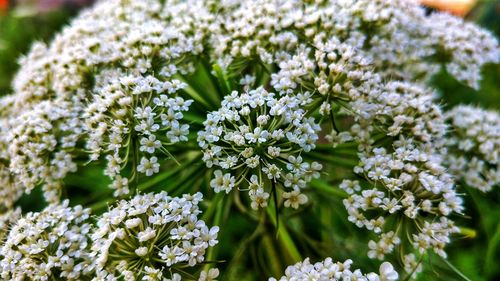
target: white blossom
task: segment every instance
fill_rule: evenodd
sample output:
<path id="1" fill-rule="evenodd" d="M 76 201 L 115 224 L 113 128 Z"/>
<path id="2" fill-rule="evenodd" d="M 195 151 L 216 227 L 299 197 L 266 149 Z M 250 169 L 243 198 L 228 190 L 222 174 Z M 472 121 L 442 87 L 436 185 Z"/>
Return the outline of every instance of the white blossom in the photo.
<path id="1" fill-rule="evenodd" d="M 0 266 L 2 279 L 9 280 L 21 280 L 27 278 L 38 280 L 56 279 L 77 280 L 91 276 L 93 269 L 90 251 L 90 239 L 88 235 L 91 227 L 90 220 L 90 209 L 84 209 L 80 206 L 68 207 L 70 201 L 66 200 L 60 204 L 51 204 L 40 212 L 28 213 L 13 224 L 0 251 Z"/>
<path id="2" fill-rule="evenodd" d="M 333 262 L 332 258 L 327 258 L 323 261 L 311 264 L 308 257 L 304 261 L 294 264 L 296 265 L 288 266 L 285 271 L 285 275 L 278 279 L 273 278 L 269 278 L 269 281 L 283 281 L 316 280 L 335 281 L 346 280 L 383 281 L 393 281 L 398 280 L 399 275 L 397 273 L 389 262 L 385 262 L 380 265 L 379 273 L 373 273 L 363 274 L 359 269 L 351 270 L 352 260 L 347 260 L 343 263 L 339 262 Z"/>
<path id="3" fill-rule="evenodd" d="M 217 192 L 224 191 L 228 194 L 236 185 L 241 191 L 248 183 L 252 209 L 257 209 L 267 206 L 271 185 L 281 182 L 281 187 L 291 191 L 292 196 L 288 196 L 284 206 L 297 208 L 299 204 L 303 204 L 307 201 L 305 195 L 299 193 L 322 167 L 319 163 L 306 163 L 300 155 L 301 151 L 307 152 L 313 149 L 318 138 L 319 125 L 315 123 L 314 119 L 305 117 L 306 113 L 300 106 L 306 105 L 296 97 L 289 97 L 275 98 L 275 94 L 268 92 L 261 87 L 244 93 L 233 92 L 230 96 L 225 97 L 219 110 L 208 114 L 204 130 L 198 133 L 198 144 L 204 151 L 203 159 L 208 167 L 217 166 L 225 170 L 216 170 L 209 185 Z M 242 186 L 238 185 L 243 182 Z"/>
<path id="4" fill-rule="evenodd" d="M 446 163 L 453 175 L 460 179 L 463 179 L 467 185 L 478 189 L 482 191 L 488 191 L 500 184 L 500 117 L 497 112 L 485 110 L 469 106 L 458 106 L 445 114 L 450 124 L 450 128 L 446 142 L 447 149 L 443 153 Z"/>
<path id="5" fill-rule="evenodd" d="M 95 259 L 94 265 L 96 269 L 97 278 L 118 278 L 125 271 L 129 272 L 132 280 L 163 280 L 161 276 L 171 276 L 175 280 L 179 279 L 177 268 L 184 270 L 186 265 L 191 267 L 203 262 L 206 250 L 218 243 L 217 239 L 218 227 L 208 228 L 203 221 L 196 217 L 201 213 L 198 206 L 202 199 L 201 193 L 179 197 L 169 197 L 166 192 L 139 194 L 127 201 L 121 200 L 106 213 L 100 217 L 92 234 L 92 255 Z M 215 276 L 212 272 L 210 276 Z"/>

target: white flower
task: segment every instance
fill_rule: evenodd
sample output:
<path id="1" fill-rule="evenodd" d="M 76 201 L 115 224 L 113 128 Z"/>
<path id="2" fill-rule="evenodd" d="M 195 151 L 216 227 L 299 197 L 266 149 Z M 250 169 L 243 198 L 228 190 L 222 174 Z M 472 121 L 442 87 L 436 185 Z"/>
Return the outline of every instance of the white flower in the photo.
<path id="1" fill-rule="evenodd" d="M 198 280 L 199 281 L 216 281 L 216 279 L 219 275 L 219 270 L 216 268 L 212 268 L 207 271 L 209 272 L 203 271 L 202 271 Z"/>
<path id="2" fill-rule="evenodd" d="M 380 280 L 383 281 L 393 281 L 397 280 L 399 276 L 397 272 L 395 271 L 393 266 L 389 262 L 385 262 L 381 264 L 379 269 L 380 275 Z"/>
<path id="3" fill-rule="evenodd" d="M 96 259 L 96 270 L 97 278 L 110 279 L 117 278 L 126 271 L 132 280 L 164 280 L 160 278 L 166 274 L 175 280 L 179 279 L 176 274 L 185 270 L 185 261 L 192 267 L 203 262 L 206 249 L 218 243 L 217 239 L 218 227 L 208 228 L 203 221 L 197 217 L 201 212 L 197 206 L 202 199 L 201 193 L 191 195 L 187 194 L 180 197 L 170 197 L 164 192 L 154 194 L 139 194 L 127 201 L 120 201 L 106 213 L 100 217 L 92 235 L 92 254 Z M 129 261 L 142 261 L 144 258 L 144 262 L 133 263 Z M 155 263 L 145 262 L 153 259 Z"/>
<path id="4" fill-rule="evenodd" d="M 186 141 L 189 139 L 185 136 L 187 136 L 189 132 L 189 125 L 185 124 L 181 125 L 183 126 L 176 126 L 172 127 L 170 131 L 167 132 L 167 136 L 173 144 L 181 141 Z"/>
<path id="5" fill-rule="evenodd" d="M 256 210 L 260 208 L 264 208 L 267 207 L 267 203 L 269 196 L 268 192 L 258 191 L 251 195 L 250 194 L 250 198 L 252 202 L 251 205 L 252 208 Z"/>
<path id="6" fill-rule="evenodd" d="M 302 194 L 299 190 L 294 190 L 292 191 L 283 193 L 283 198 L 285 199 L 284 206 L 287 207 L 291 207 L 295 209 L 298 209 L 299 205 L 303 205 L 303 204 L 307 203 L 308 199 L 306 195 Z"/>
<path id="7" fill-rule="evenodd" d="M 155 173 L 158 173 L 160 165 L 157 162 L 158 158 L 154 156 L 149 159 L 144 157 L 141 159 L 140 163 L 137 167 L 137 171 L 146 174 L 146 176 L 151 176 Z"/>
<path id="8" fill-rule="evenodd" d="M 214 179 L 211 180 L 210 185 L 210 186 L 215 189 L 213 190 L 218 193 L 224 190 L 227 194 L 231 191 L 235 184 L 235 180 L 234 176 L 231 176 L 231 174 L 227 173 L 223 175 L 221 170 L 216 170 L 214 173 Z"/>
<path id="9" fill-rule="evenodd" d="M 266 141 L 269 135 L 269 133 L 265 130 L 263 130 L 259 127 L 258 127 L 254 129 L 253 133 L 246 133 L 245 135 L 245 139 L 247 139 L 249 143 L 262 143 Z"/>
<path id="10" fill-rule="evenodd" d="M 141 247 L 137 248 L 134 252 L 140 257 L 144 257 L 143 256 L 147 255 L 148 251 L 148 248 L 146 247 Z"/>
<path id="11" fill-rule="evenodd" d="M 0 268 L 2 280 L 22 280 L 30 276 L 41 279 L 59 279 L 78 280 L 90 277 L 92 269 L 92 260 L 90 252 L 90 238 L 88 234 L 90 227 L 90 209 L 84 209 L 80 206 L 68 207 L 70 201 L 66 200 L 59 204 L 51 204 L 40 212 L 28 213 L 13 224 L 3 246 L 0 251 Z"/>
<path id="12" fill-rule="evenodd" d="M 306 280 L 314 280 L 337 281 L 346 280 L 389 281 L 394 281 L 398 279 L 398 273 L 394 271 L 394 269 L 390 263 L 384 262 L 380 267 L 380 275 L 373 273 L 363 274 L 359 269 L 351 270 L 352 260 L 347 260 L 343 263 L 339 262 L 334 263 L 331 258 L 327 258 L 323 261 L 311 264 L 308 257 L 305 260 L 292 266 L 288 266 L 285 271 L 285 275 L 279 279 L 269 278 L 269 281 Z"/>
<path id="13" fill-rule="evenodd" d="M 155 229 L 151 228 L 152 227 L 147 227 L 145 230 L 138 233 L 137 236 L 139 242 L 144 242 L 154 238 L 156 235 L 156 233 Z"/>
<path id="14" fill-rule="evenodd" d="M 141 138 L 140 143 L 141 145 L 139 149 L 141 150 L 139 151 L 145 151 L 151 154 L 155 152 L 155 150 L 161 147 L 162 146 L 160 141 L 158 140 L 156 140 L 156 136 L 154 135 L 148 135 L 150 136 L 146 138 L 146 137 Z"/>
<path id="15" fill-rule="evenodd" d="M 307 118 L 303 108 L 310 100 L 305 95 L 291 96 L 276 98 L 274 93 L 267 92 L 264 88 L 260 87 L 243 93 L 233 92 L 222 101 L 222 107 L 217 111 L 208 113 L 204 123 L 205 129 L 198 133 L 198 143 L 204 151 L 203 159 L 208 167 L 217 166 L 225 170 L 216 170 L 210 185 L 217 192 L 224 190 L 227 194 L 237 182 L 249 183 L 248 188 L 239 190 L 248 190 L 254 209 L 266 206 L 272 184 L 291 192 L 294 188 L 305 188 L 308 182 L 319 176 L 318 171 L 323 167 L 318 162 L 309 163 L 304 161 L 300 155 L 301 151 L 309 151 L 314 148 L 320 128 L 312 118 Z M 286 206 L 296 206 L 295 202 Z M 302 195 L 299 201 L 304 202 Z"/>

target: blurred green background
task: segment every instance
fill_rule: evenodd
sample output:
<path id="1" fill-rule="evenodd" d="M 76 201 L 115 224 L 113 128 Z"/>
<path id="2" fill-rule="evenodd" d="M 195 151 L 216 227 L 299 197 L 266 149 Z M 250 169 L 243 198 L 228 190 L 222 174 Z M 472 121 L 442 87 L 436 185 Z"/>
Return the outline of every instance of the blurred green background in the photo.
<path id="1" fill-rule="evenodd" d="M 38 41 L 49 42 L 56 32 L 60 30 L 72 17 L 77 14 L 79 8 L 89 5 L 93 1 L 87 0 L 57 0 L 25 1 L 0 0 L 0 95 L 4 95 L 11 92 L 11 81 L 18 68 L 18 62 L 19 57 L 27 52 L 34 41 Z"/>
<path id="2" fill-rule="evenodd" d="M 464 194 L 467 216 L 456 218 L 457 224 L 466 227 L 461 235 L 455 236 L 455 240 L 448 248 L 450 265 L 445 263 L 436 257 L 427 271 L 420 275 L 419 280 L 466 280 L 491 281 L 500 280 L 500 207 L 500 196 L 497 189 L 487 194 L 482 193 L 464 186 L 461 190 Z M 78 8 L 92 1 L 79 1 L 69 5 L 67 1 L 32 1 L 6 7 L 7 0 L 0 0 L 0 95 L 11 93 L 11 81 L 18 67 L 18 58 L 27 52 L 33 42 L 37 40 L 47 42 L 78 12 Z M 348 249 L 357 243 L 356 238 L 364 235 L 354 225 L 345 222 L 346 213 L 339 198 L 325 193 L 314 200 L 325 201 L 303 211 L 312 218 L 306 225 L 299 221 L 294 225 L 311 229 L 317 229 L 318 238 L 333 232 L 346 239 L 339 238 L 331 241 L 320 239 L 332 243 L 325 247 L 315 241 L 295 241 L 303 253 L 308 253 L 314 246 L 318 249 L 331 249 L 337 243 L 342 244 L 342 248 Z M 496 110 L 500 109 L 500 65 L 486 65 L 483 70 L 483 80 L 480 89 L 476 91 L 459 83 L 443 71 L 434 78 L 432 83 L 442 98 L 442 103 L 445 109 L 461 103 L 478 105 L 482 107 Z M 492 31 L 500 38 L 500 0 L 493 1 L 479 1 L 466 18 Z M 252 231 L 254 226 L 241 216 L 236 216 L 231 219 L 221 237 L 225 244 L 220 250 L 222 256 L 231 257 L 245 235 Z M 32 195 L 23 197 L 20 203 L 24 211 L 37 210 L 43 207 L 43 198 L 36 189 Z M 107 180 L 97 171 L 88 170 L 68 179 L 68 183 L 86 181 L 91 182 Z M 367 260 L 366 255 L 353 252 L 337 254 L 355 258 L 358 265 L 374 265 L 379 262 Z M 320 208 L 334 204 L 338 207 L 335 214 L 328 214 Z M 74 204 L 86 199 L 86 194 L 74 194 Z M 336 225 L 335 229 L 320 229 L 327 220 L 329 225 Z M 300 228 L 296 227 L 293 237 L 300 237 Z M 231 233 L 232 237 L 224 237 L 224 233 Z"/>

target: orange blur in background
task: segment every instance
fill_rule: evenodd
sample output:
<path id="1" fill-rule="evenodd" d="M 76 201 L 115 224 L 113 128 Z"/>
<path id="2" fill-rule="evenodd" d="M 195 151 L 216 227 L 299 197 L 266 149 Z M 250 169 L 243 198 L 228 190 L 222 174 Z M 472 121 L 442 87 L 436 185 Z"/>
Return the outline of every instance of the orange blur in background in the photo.
<path id="1" fill-rule="evenodd" d="M 6 10 L 7 10 L 9 3 L 9 1 L 7 0 L 0 0 L 0 12 L 2 12 Z"/>
<path id="2" fill-rule="evenodd" d="M 419 0 L 422 4 L 439 10 L 446 11 L 457 16 L 461 16 L 462 17 L 466 15 L 474 6 L 478 0 Z"/>
<path id="3" fill-rule="evenodd" d="M 478 0 L 417 0 L 422 4 L 439 10 L 446 11 L 458 16 L 464 16 L 473 8 L 477 1 Z M 4 12 L 8 9 L 9 5 L 9 0 L 0 0 L 0 13 Z M 32 2 L 37 2 L 36 0 Z"/>

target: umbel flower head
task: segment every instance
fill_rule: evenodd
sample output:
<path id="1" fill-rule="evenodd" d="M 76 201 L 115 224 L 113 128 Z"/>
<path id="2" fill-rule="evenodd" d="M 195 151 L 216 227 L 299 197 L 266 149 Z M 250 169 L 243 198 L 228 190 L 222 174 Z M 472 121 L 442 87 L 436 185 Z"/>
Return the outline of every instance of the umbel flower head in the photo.
<path id="1" fill-rule="evenodd" d="M 10 230 L 13 224 L 15 224 L 21 217 L 21 210 L 20 208 L 17 208 L 13 209 L 9 209 L 6 211 L 1 213 L 0 216 L 0 243 L 4 243 L 6 236 Z M 1 259 L 1 254 L 0 257 Z"/>
<path id="2" fill-rule="evenodd" d="M 351 196 L 343 201 L 349 215 L 348 219 L 359 227 L 364 227 L 379 235 L 379 242 L 370 241 L 368 255 L 373 258 L 383 259 L 386 254 L 391 253 L 400 242 L 405 241 L 404 245 L 411 245 L 421 254 L 425 253 L 428 249 L 432 249 L 441 256 L 446 257 L 444 250 L 445 245 L 450 242 L 450 234 L 458 232 L 458 228 L 447 217 L 454 212 L 461 213 L 463 207 L 461 198 L 456 194 L 451 176 L 443 172 L 445 168 L 439 165 L 440 161 L 440 156 L 427 153 L 407 140 L 402 139 L 395 143 L 394 152 L 389 153 L 383 148 L 374 148 L 370 154 L 361 157 L 360 165 L 356 167 L 356 171 L 368 179 L 367 187 L 357 181 L 344 180 L 340 186 Z M 407 233 L 413 233 L 410 237 Z"/>
<path id="3" fill-rule="evenodd" d="M 60 204 L 54 204 L 50 205 L 40 212 L 26 214 L 13 225 L 0 251 L 1 262 L 0 260 L 1 278 L 5 280 L 78 280 L 90 279 L 89 277 L 92 272 L 92 268 L 90 256 L 90 239 L 88 235 L 91 227 L 89 218 L 91 209 L 84 209 L 80 206 L 69 207 L 66 199 Z"/>
<path id="4" fill-rule="evenodd" d="M 328 53 L 328 57 L 343 57 L 345 62 L 353 59 L 349 50 L 355 50 L 381 79 L 426 82 L 443 64 L 456 79 L 475 87 L 480 79 L 479 70 L 483 64 L 500 60 L 497 40 L 487 32 L 474 25 L 444 14 L 427 15 L 423 9 L 411 1 L 334 0 L 304 3 L 296 0 L 256 1 L 212 1 L 140 0 L 128 1 L 111 0 L 98 3 L 95 7 L 83 12 L 49 44 L 37 43 L 21 62 L 21 68 L 13 83 L 15 94 L 2 101 L 1 130 L 6 133 L 5 152 L 1 156 L 14 178 L 16 194 L 29 191 L 41 184 L 48 202 L 59 200 L 65 176 L 84 164 L 81 158 L 88 155 L 91 161 L 107 162 L 106 174 L 113 179 L 111 186 L 119 196 L 130 191 L 129 182 L 137 175 L 152 175 L 159 171 L 162 161 L 170 157 L 167 150 L 170 144 L 185 140 L 189 125 L 182 121 L 191 101 L 185 95 L 182 76 L 194 72 L 200 57 L 207 58 L 209 64 L 218 63 L 227 71 L 242 61 L 243 67 L 253 60 L 278 67 L 282 74 L 272 75 L 277 92 L 299 84 L 302 75 L 314 77 L 319 65 L 292 59 L 306 45 L 312 58 L 319 42 L 329 38 L 347 46 L 342 52 Z M 317 75 L 318 81 L 308 81 L 308 91 L 325 93 L 338 90 L 340 86 L 323 84 L 324 75 Z M 356 76 L 340 76 L 345 83 L 357 88 Z M 333 71 L 326 76 L 338 77 Z M 339 65 L 332 65 L 332 70 L 338 69 Z"/>
<path id="5" fill-rule="evenodd" d="M 358 269 L 352 270 L 351 267 L 353 261 L 349 259 L 343 262 L 333 262 L 332 258 L 327 258 L 324 260 L 311 265 L 308 257 L 305 260 L 294 265 L 286 267 L 285 275 L 278 279 L 273 278 L 269 278 L 269 281 L 291 281 L 312 280 L 333 281 L 348 280 L 371 281 L 393 281 L 398 280 L 399 275 L 397 273 L 389 262 L 385 262 L 380 265 L 379 274 L 373 273 L 364 274 Z"/>
<path id="6" fill-rule="evenodd" d="M 425 83 L 443 67 L 458 80 L 474 88 L 479 86 L 481 65 L 491 62 L 495 63 L 500 61 L 498 42 L 490 32 L 445 13 L 433 13 L 429 15 L 416 1 L 392 0 L 332 0 L 307 2 L 292 0 L 258 0 L 254 1 L 223 2 L 219 4 L 225 13 L 220 13 L 219 23 L 222 27 L 209 37 L 211 45 L 214 49 L 214 55 L 222 65 L 229 65 L 239 58 L 250 58 L 257 57 L 262 61 L 269 64 L 287 56 L 303 43 L 311 43 L 317 38 L 335 38 L 360 51 L 362 56 L 372 63 L 375 71 L 385 78 Z"/>
<path id="7" fill-rule="evenodd" d="M 86 122 L 86 130 L 90 133 L 86 145 L 90 152 L 90 158 L 95 161 L 103 154 L 107 163 L 105 174 L 113 179 L 111 186 L 115 191 L 116 196 L 129 193 L 128 183 L 138 177 L 140 172 L 148 177 L 159 172 L 158 158 L 170 156 L 166 146 L 182 141 L 186 141 L 189 125 L 182 124 L 183 112 L 188 110 L 192 100 L 186 100 L 176 95 L 177 91 L 187 86 L 178 80 L 163 81 L 151 75 L 112 73 L 107 73 L 110 77 L 117 76 L 96 89 L 93 102 L 89 104 L 84 115 Z M 133 174 L 128 178 L 120 176 L 121 170 L 127 166 L 131 161 Z"/>
<path id="8" fill-rule="evenodd" d="M 457 80 L 477 89 L 481 65 L 500 60 L 498 41 L 487 31 L 446 14 L 433 13 L 429 15 L 413 1 L 396 0 L 247 0 L 243 1 L 161 0 L 106 0 L 83 12 L 49 44 L 37 43 L 21 62 L 21 69 L 14 82 L 14 94 L 0 100 L 0 184 L 0 208 L 11 208 L 20 196 L 40 186 L 48 202 L 59 201 L 68 176 L 90 162 L 112 179 L 116 197 L 130 194 L 143 176 L 152 177 L 166 169 L 174 150 L 182 159 L 199 156 L 199 152 L 175 150 L 174 143 L 191 142 L 187 147 L 191 151 L 196 133 L 205 164 L 214 170 L 210 184 L 216 192 L 229 192 L 235 188 L 248 191 L 253 209 L 265 207 L 271 196 L 282 198 L 284 207 L 297 208 L 308 200 L 303 191 L 312 178 L 318 177 L 321 164 L 308 160 L 319 139 L 320 124 L 331 122 L 332 132 L 328 138 L 335 146 L 350 140 L 358 147 L 358 165 L 341 185 L 349 196 L 344 202 L 351 222 L 379 236 L 368 243 L 369 257 L 383 259 L 398 249 L 407 272 L 418 272 L 422 255 L 430 249 L 445 257 L 444 247 L 457 230 L 450 216 L 462 212 L 462 202 L 455 189 L 454 177 L 444 168 L 470 170 L 466 178 L 482 190 L 497 181 L 498 160 L 486 152 L 489 147 L 498 150 L 494 134 L 468 136 L 480 128 L 476 121 L 458 121 L 471 127 L 471 132 L 449 120 L 456 143 L 447 143 L 445 119 L 433 94 L 425 85 L 443 66 Z M 204 258 L 206 249 L 216 242 L 217 226 L 210 229 L 197 219 L 200 195 L 171 198 L 162 193 L 138 195 L 129 201 L 122 201 L 102 217 L 94 234 L 93 258 L 99 279 L 179 279 L 181 271 L 195 271 Z M 28 266 L 30 271 L 68 261 L 64 253 L 60 261 L 11 263 L 25 254 L 6 246 L 10 254 L 5 275 Z M 347 270 L 349 278 L 377 278 Z M 207 114 L 206 108 L 222 101 L 220 108 Z M 200 120 L 206 120 L 200 132 L 191 132 Z M 325 160 L 324 164 L 335 168 L 342 165 L 334 160 Z M 200 278 L 213 278 L 217 271 L 201 273 Z M 464 159 L 446 158 L 445 143 L 451 154 Z M 462 136 L 475 144 L 464 154 L 458 151 L 471 145 Z M 478 165 L 464 168 L 461 163 L 470 160 Z M 331 261 L 325 261 L 320 267 L 336 268 Z M 325 183 L 337 179 L 332 175 L 325 175 Z M 343 274 L 347 265 L 336 265 Z M 379 278 L 393 280 L 393 273 Z M 61 270 L 73 270 L 72 262 Z M 304 269 L 316 268 L 305 261 Z M 183 186 L 190 187 L 190 181 L 183 181 Z M 159 177 L 144 184 L 154 184 Z M 232 93 L 227 89 L 243 89 Z M 234 86 L 241 80 L 242 87 Z"/>
<path id="9" fill-rule="evenodd" d="M 432 92 L 424 87 L 407 82 L 393 81 L 384 82 L 381 76 L 373 72 L 358 52 L 334 39 L 326 41 L 315 40 L 316 48 L 313 58 L 308 51 L 302 51 L 283 61 L 282 67 L 272 81 L 274 87 L 281 89 L 282 94 L 290 95 L 299 92 L 301 87 L 310 87 L 311 83 L 318 87 L 319 99 L 323 101 L 320 111 L 324 111 L 323 115 L 334 114 L 333 107 L 337 101 L 341 99 L 339 114 L 351 127 L 343 132 L 335 128 L 333 117 L 334 131 L 327 137 L 335 146 L 344 142 L 355 141 L 358 145 L 360 163 L 353 171 L 366 181 L 357 181 L 346 180 L 340 185 L 350 196 L 343 201 L 349 215 L 348 219 L 359 227 L 363 227 L 379 235 L 378 242 L 370 241 L 368 255 L 373 258 L 384 259 L 386 254 L 393 252 L 396 245 L 402 244 L 401 253 L 417 251 L 422 254 L 431 248 L 441 256 L 446 256 L 443 249 L 450 240 L 450 235 L 459 230 L 448 217 L 453 213 L 462 213 L 462 200 L 455 190 L 453 178 L 446 171 L 440 151 L 443 147 L 446 128 L 445 120 Z M 320 70 L 319 75 L 304 75 L 294 76 L 295 71 L 287 66 L 299 66 L 299 70 L 305 65 L 311 65 Z"/>
<path id="10" fill-rule="evenodd" d="M 165 191 L 155 194 L 140 194 L 127 201 L 121 200 L 98 220 L 97 226 L 92 235 L 92 255 L 95 259 L 95 263 L 97 278 L 111 280 L 121 277 L 125 280 L 163 280 L 168 277 L 175 279 L 180 278 L 179 274 L 184 273 L 191 267 L 204 262 L 206 250 L 218 243 L 217 239 L 218 227 L 208 228 L 204 222 L 196 217 L 201 213 L 198 206 L 202 199 L 202 193 L 191 195 L 186 194 L 181 197 L 169 197 Z"/>
<path id="11" fill-rule="evenodd" d="M 149 176 L 157 172 L 162 159 L 171 158 L 166 150 L 170 144 L 186 140 L 188 125 L 182 122 L 182 112 L 186 111 L 192 101 L 178 96 L 178 91 L 185 85 L 172 76 L 192 72 L 193 66 L 189 59 L 202 51 L 201 38 L 189 34 L 195 25 L 201 29 L 210 16 L 200 0 L 189 3 L 173 1 L 163 6 L 160 1 L 136 0 L 127 2 L 112 0 L 97 4 L 94 8 L 84 11 L 48 45 L 41 43 L 34 44 L 29 54 L 20 61 L 21 69 L 12 84 L 16 94 L 0 101 L 2 141 L 6 146 L 0 155 L 13 177 L 11 186 L 17 191 L 5 196 L 6 201 L 23 192 L 29 192 L 38 185 L 42 185 L 47 202 L 59 201 L 64 178 L 85 164 L 85 158 L 95 161 L 109 163 L 105 173 L 114 180 L 111 185 L 117 196 L 129 193 L 128 182 L 134 180 L 138 174 Z M 196 17 L 191 11 L 196 6 Z"/>
<path id="12" fill-rule="evenodd" d="M 489 191 L 495 186 L 500 185 L 500 115 L 496 112 L 482 109 L 470 106 L 458 106 L 445 113 L 450 126 L 446 145 L 447 149 L 444 154 L 445 160 L 450 172 L 458 178 L 463 180 L 467 185 L 478 189 L 484 192 Z"/>
<path id="13" fill-rule="evenodd" d="M 274 93 L 268 92 L 262 87 L 243 93 L 234 92 L 225 97 L 219 110 L 208 114 L 204 129 L 198 133 L 198 143 L 204 152 L 203 160 L 209 168 L 213 166 L 223 168 L 214 172 L 214 177 L 210 184 L 215 191 L 229 193 L 234 187 L 243 190 L 248 190 L 254 209 L 266 207 L 271 185 L 279 183 L 284 189 L 285 206 L 297 208 L 299 204 L 304 204 L 308 199 L 300 192 L 313 177 L 319 177 L 320 164 L 315 162 L 311 163 L 305 162 L 301 156 L 301 152 L 307 152 L 314 148 L 318 137 L 319 126 L 312 117 L 307 117 L 307 113 L 302 107 L 309 102 L 308 94 L 297 96 L 288 96 L 277 98 Z"/>

